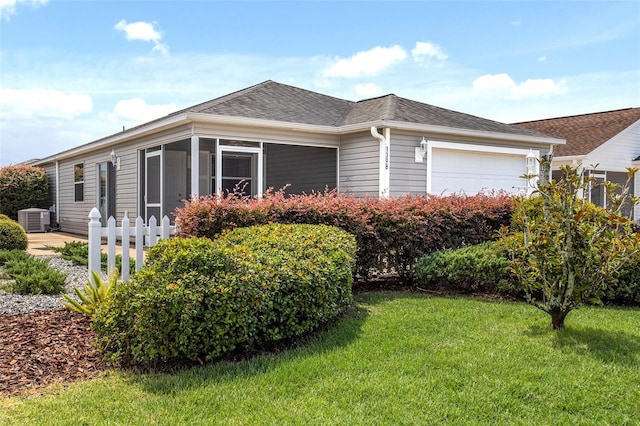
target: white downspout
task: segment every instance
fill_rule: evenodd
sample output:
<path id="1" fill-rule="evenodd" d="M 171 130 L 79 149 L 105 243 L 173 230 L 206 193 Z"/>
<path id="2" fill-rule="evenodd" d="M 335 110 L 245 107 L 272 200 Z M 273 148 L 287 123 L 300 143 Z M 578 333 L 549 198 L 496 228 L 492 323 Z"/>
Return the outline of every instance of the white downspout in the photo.
<path id="1" fill-rule="evenodd" d="M 389 142 L 390 130 L 385 128 L 386 137 L 380 134 L 375 126 L 371 126 L 371 135 L 378 140 L 380 144 L 379 155 L 379 197 L 385 199 L 389 197 L 390 172 L 389 171 Z"/>
<path id="2" fill-rule="evenodd" d="M 59 229 L 60 225 L 60 166 L 59 161 L 55 161 L 55 182 L 56 187 L 55 192 L 55 209 L 56 225 Z"/>

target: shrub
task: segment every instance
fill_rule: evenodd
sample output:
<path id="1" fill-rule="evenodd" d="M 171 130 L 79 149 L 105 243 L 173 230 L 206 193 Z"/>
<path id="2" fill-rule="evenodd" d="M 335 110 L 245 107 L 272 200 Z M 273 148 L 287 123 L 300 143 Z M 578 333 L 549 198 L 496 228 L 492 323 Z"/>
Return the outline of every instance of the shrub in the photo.
<path id="1" fill-rule="evenodd" d="M 465 247 L 460 249 L 439 251 L 420 259 L 415 266 L 414 275 L 418 284 L 425 287 L 443 289 L 454 291 L 502 293 L 506 294 L 516 292 L 516 278 L 509 270 L 510 261 L 503 241 L 492 241 Z"/>
<path id="2" fill-rule="evenodd" d="M 23 294 L 58 294 L 63 291 L 66 278 L 65 274 L 53 268 L 48 265 L 48 259 L 43 260 L 35 258 L 23 251 L 0 251 L 0 263 L 4 268 L 4 273 L 7 278 L 11 280 L 6 286 L 7 290 L 14 293 Z"/>
<path id="3" fill-rule="evenodd" d="M 525 214 L 524 227 L 524 250 L 512 254 L 514 260 L 511 267 L 520 280 L 529 300 L 532 304 L 550 315 L 553 329 L 564 328 L 566 315 L 586 303 L 598 303 L 615 283 L 613 279 L 640 251 L 640 236 L 633 231 L 630 219 L 621 214 L 621 208 L 627 200 L 629 186 L 637 170 L 629 168 L 627 181 L 619 193 L 620 186 L 610 182 L 599 183 L 577 167 L 562 166 L 562 179 L 540 183 L 536 192 L 541 199 L 542 213 Z M 583 192 L 603 185 L 607 197 L 607 208 L 596 208 L 582 197 Z M 640 202 L 640 198 L 630 197 L 631 206 Z M 541 292 L 542 298 L 533 297 L 533 292 Z"/>
<path id="4" fill-rule="evenodd" d="M 42 168 L 30 166 L 17 165 L 15 166 L 8 166 L 0 168 L 0 213 L 7 215 L 14 220 L 17 220 L 17 214 L 19 210 L 29 208 L 49 208 L 49 185 L 46 173 Z"/>
<path id="5" fill-rule="evenodd" d="M 355 254 L 355 243 L 352 237 L 342 231 L 326 226 L 278 225 L 273 224 L 227 231 L 214 241 L 204 238 L 175 238 L 164 240 L 149 250 L 147 264 L 130 282 L 120 284 L 109 299 L 97 310 L 93 325 L 105 361 L 120 364 L 150 365 L 175 361 L 209 361 L 232 351 L 257 347 L 280 340 L 300 336 L 341 313 L 351 301 L 352 259 Z"/>
<path id="6" fill-rule="evenodd" d="M 0 250 L 26 250 L 28 245 L 28 239 L 25 231 L 18 223 L 10 219 L 4 219 L 0 218 Z"/>
<path id="7" fill-rule="evenodd" d="M 602 301 L 606 304 L 610 304 L 634 306 L 640 306 L 640 253 L 637 253 L 613 278 L 613 285 L 609 286 L 605 295 Z"/>
<path id="8" fill-rule="evenodd" d="M 358 247 L 355 273 L 362 278 L 393 271 L 408 279 L 415 262 L 425 255 L 447 248 L 456 248 L 466 244 L 475 244 L 491 239 L 498 228 L 509 223 L 511 217 L 512 203 L 511 198 L 503 194 L 440 197 L 434 196 L 408 196 L 382 200 L 375 198 L 357 198 L 332 191 L 286 197 L 282 192 L 268 193 L 261 199 L 228 196 L 224 198 L 208 197 L 186 202 L 185 207 L 176 211 L 180 222 L 182 235 L 214 238 L 224 230 L 256 224 L 277 223 L 320 224 L 336 226 L 356 237 Z"/>

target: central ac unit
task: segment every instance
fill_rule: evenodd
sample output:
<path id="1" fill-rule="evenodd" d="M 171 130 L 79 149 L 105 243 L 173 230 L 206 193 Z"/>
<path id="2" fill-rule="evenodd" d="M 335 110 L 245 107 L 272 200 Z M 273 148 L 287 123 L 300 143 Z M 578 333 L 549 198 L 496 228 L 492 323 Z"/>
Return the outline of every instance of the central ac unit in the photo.
<path id="1" fill-rule="evenodd" d="M 46 232 L 50 224 L 50 213 L 48 209 L 30 208 L 28 209 L 18 210 L 18 223 L 24 228 L 27 233 L 36 232 Z"/>

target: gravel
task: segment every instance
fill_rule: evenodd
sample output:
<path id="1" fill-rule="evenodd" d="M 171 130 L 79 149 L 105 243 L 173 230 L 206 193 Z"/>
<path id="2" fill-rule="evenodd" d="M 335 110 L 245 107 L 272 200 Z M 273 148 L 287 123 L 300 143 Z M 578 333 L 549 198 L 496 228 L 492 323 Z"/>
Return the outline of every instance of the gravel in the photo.
<path id="1" fill-rule="evenodd" d="M 64 298 L 60 295 L 26 295 L 12 294 L 0 289 L 0 314 L 22 314 L 40 311 L 51 311 L 65 309 L 61 302 Z M 50 266 L 59 270 L 67 275 L 65 283 L 65 293 L 74 295 L 73 287 L 80 288 L 86 284 L 88 277 L 88 271 L 86 266 L 77 266 L 63 259 L 59 256 L 38 256 L 39 259 L 49 259 Z"/>

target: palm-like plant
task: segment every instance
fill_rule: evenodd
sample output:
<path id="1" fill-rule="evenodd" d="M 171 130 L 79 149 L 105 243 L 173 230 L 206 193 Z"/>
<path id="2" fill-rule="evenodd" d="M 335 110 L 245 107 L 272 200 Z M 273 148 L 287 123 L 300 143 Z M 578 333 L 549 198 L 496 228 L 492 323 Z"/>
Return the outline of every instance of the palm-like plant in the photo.
<path id="1" fill-rule="evenodd" d="M 118 283 L 118 271 L 116 270 L 110 276 L 105 283 L 96 271 L 91 271 L 92 279 L 88 279 L 88 282 L 81 290 L 74 286 L 74 290 L 80 301 L 75 300 L 73 297 L 67 294 L 62 294 L 65 299 L 62 303 L 67 309 L 84 314 L 93 315 L 96 310 L 109 296 Z"/>

